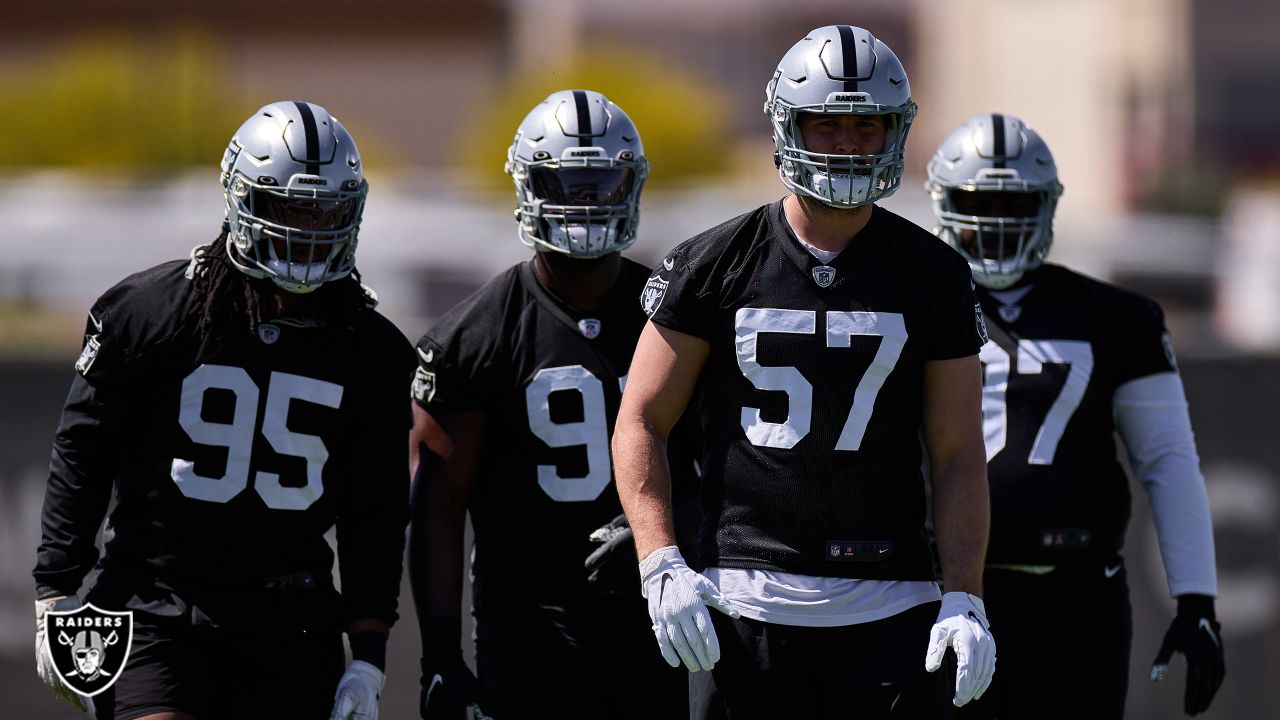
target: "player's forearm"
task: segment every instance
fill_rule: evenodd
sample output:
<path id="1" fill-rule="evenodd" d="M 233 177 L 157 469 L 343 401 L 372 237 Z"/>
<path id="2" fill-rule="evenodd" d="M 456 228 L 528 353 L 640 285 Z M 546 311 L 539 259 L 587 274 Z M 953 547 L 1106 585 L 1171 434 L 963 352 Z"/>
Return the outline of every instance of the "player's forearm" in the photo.
<path id="1" fill-rule="evenodd" d="M 421 479 L 415 485 L 409 541 L 409 571 L 413 596 L 420 627 L 427 628 L 427 619 L 433 616 L 461 617 L 461 605 L 464 545 L 465 503 L 455 498 L 450 498 L 440 483 Z"/>
<path id="2" fill-rule="evenodd" d="M 626 417 L 619 415 L 613 438 L 613 453 L 617 488 L 635 540 L 638 557 L 642 559 L 658 548 L 676 544 L 671 511 L 671 478 L 666 456 L 666 440 L 640 417 Z"/>
<path id="3" fill-rule="evenodd" d="M 960 451 L 946 463 L 933 465 L 933 496 L 935 529 L 945 592 L 961 591 L 982 596 L 982 577 L 990 523 L 990 504 L 984 453 L 978 448 Z"/>

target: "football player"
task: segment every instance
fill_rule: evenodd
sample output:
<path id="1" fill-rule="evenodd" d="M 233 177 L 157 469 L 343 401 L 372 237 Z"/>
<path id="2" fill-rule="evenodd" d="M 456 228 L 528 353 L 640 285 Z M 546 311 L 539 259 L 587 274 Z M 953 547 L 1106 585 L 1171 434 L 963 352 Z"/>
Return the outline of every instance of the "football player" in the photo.
<path id="1" fill-rule="evenodd" d="M 964 260 L 921 228 L 874 204 L 899 188 L 905 141 L 916 110 L 902 65 L 889 47 L 862 28 L 839 25 L 818 28 L 791 48 L 767 84 L 765 110 L 773 128 L 780 177 L 791 195 L 697 235 L 671 252 L 649 280 L 642 300 L 651 320 L 640 337 L 613 440 L 619 490 L 636 539 L 644 588 L 660 651 L 670 664 L 689 667 L 692 718 L 932 717 L 981 694 L 994 670 L 994 647 L 980 599 L 988 504 L 981 442 L 979 349 L 985 340 Z M 704 384 L 703 522 L 700 573 L 691 568 L 673 542 L 663 446 L 699 378 Z M 939 590 L 924 529 L 925 497 L 919 438 L 921 430 L 929 456 L 945 596 Z M 960 665 L 954 688 L 947 689 L 938 670 L 950 646 Z"/>
<path id="2" fill-rule="evenodd" d="M 971 117 L 943 142 L 929 164 L 927 184 L 941 235 L 968 260 L 991 334 L 982 350 L 984 426 L 992 509 L 992 528 L 984 581 L 989 608 L 999 617 L 1004 664 L 991 693 L 967 717 L 1116 718 L 1123 717 L 1132 629 L 1126 574 L 1121 549 L 1130 512 L 1130 494 L 1112 434 L 1119 431 L 1135 476 L 1148 492 L 1171 594 L 1177 598 L 1177 614 L 1156 657 L 1151 676 L 1160 679 L 1173 651 L 1187 658 L 1186 713 L 1205 711 L 1224 676 L 1222 641 L 1213 606 L 1217 590 L 1211 519 L 1182 387 L 1161 309 L 1154 301 L 1044 261 L 1052 244 L 1054 211 L 1062 190 L 1053 156 L 1038 133 L 1016 117 L 996 113 Z M 1055 635 L 1073 638 L 1046 651 L 1043 632 L 1048 621 Z M 1061 679 L 1068 674 L 1080 692 L 1060 693 Z"/>
<path id="3" fill-rule="evenodd" d="M 640 195 L 648 170 L 640 136 L 625 112 L 598 92 L 573 90 L 554 93 L 532 109 L 517 130 L 505 167 L 516 183 L 518 233 L 534 257 L 505 271 L 446 314 L 417 344 L 418 366 L 412 390 L 415 419 L 411 450 L 416 469 L 410 548 L 410 573 L 423 632 L 423 718 L 459 718 L 473 705 L 496 718 L 674 717 L 686 711 L 686 680 L 648 650 L 652 641 L 643 603 L 635 594 L 634 545 L 615 551 L 626 530 L 612 520 L 622 513 L 611 470 L 609 441 L 636 340 L 646 319 L 636 302 L 650 271 L 620 254 L 635 241 Z M 460 643 L 464 515 L 469 511 L 473 526 L 472 589 L 478 681 L 463 662 Z M 593 589 L 585 563 L 597 548 L 626 564 L 623 591 L 604 580 Z M 692 454 L 677 470 L 692 480 Z"/>
<path id="4" fill-rule="evenodd" d="M 55 437 L 36 568 L 38 638 L 45 613 L 80 606 L 81 582 L 96 565 L 101 572 L 85 599 L 101 608 L 134 612 L 132 652 L 114 687 L 92 698 L 99 718 L 284 717 L 377 718 L 388 629 L 395 620 L 409 496 L 404 444 L 411 422 L 402 397 L 413 370 L 411 344 L 374 307 L 376 301 L 355 272 L 355 247 L 368 188 L 356 144 L 341 123 L 316 103 L 290 101 L 267 104 L 246 121 L 231 139 L 220 166 L 227 213 L 221 235 L 186 260 L 168 262 L 129 276 L 102 295 L 89 312 L 84 345 Z M 38 669 L 54 691 L 82 709 L 85 701 L 60 684 L 38 640 Z M 335 592 L 327 531 L 336 525 L 342 593 Z M 114 496 L 101 558 L 94 539 Z M 343 631 L 355 659 L 344 669 Z"/>

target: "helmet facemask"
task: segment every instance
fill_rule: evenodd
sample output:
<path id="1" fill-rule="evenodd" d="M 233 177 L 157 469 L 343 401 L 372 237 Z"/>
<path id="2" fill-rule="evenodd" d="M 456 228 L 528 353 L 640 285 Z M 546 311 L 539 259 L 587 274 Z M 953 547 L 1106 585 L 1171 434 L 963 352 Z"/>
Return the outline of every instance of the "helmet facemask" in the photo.
<path id="1" fill-rule="evenodd" d="M 939 235 L 965 257 L 971 268 L 975 282 L 988 288 L 999 290 L 1015 284 L 1027 272 L 1040 266 L 1048 254 L 1053 241 L 1052 222 L 1061 187 L 1058 183 L 1040 185 L 1000 176 L 1014 174 L 1002 169 L 980 170 L 978 179 L 956 186 L 943 185 L 935 181 L 928 184 L 939 226 Z"/>
<path id="2" fill-rule="evenodd" d="M 272 183 L 251 180 L 242 175 L 235 175 L 227 192 L 228 218 L 234 218 L 228 240 L 234 250 L 231 256 L 247 272 L 257 271 L 288 291 L 295 293 L 309 293 L 324 283 L 347 276 L 354 267 L 357 238 L 367 191 L 367 182 L 348 181 L 348 188 L 334 192 L 297 184 L 307 176 L 293 176 L 288 187 L 280 187 Z M 268 175 L 260 180 L 273 180 Z"/>
<path id="3" fill-rule="evenodd" d="M 905 165 L 904 153 L 906 138 L 917 109 L 913 101 L 904 106 L 888 106 L 869 102 L 865 93 L 833 93 L 828 102 L 812 105 L 791 105 L 776 97 L 766 103 L 776 145 L 775 157 L 781 179 L 792 192 L 814 198 L 827 205 L 837 208 L 854 208 L 891 195 L 900 185 Z M 844 115 L 871 115 L 884 117 L 886 131 L 884 145 L 880 152 L 848 155 L 816 153 L 806 148 L 800 126 L 800 113 Z M 776 76 L 769 86 L 770 92 L 778 80 Z"/>

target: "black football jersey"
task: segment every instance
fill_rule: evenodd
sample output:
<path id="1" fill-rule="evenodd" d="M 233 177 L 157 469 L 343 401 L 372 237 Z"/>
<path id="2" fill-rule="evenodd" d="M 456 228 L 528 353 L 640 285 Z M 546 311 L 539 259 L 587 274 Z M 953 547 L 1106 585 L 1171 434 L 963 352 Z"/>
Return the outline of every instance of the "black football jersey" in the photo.
<path id="1" fill-rule="evenodd" d="M 983 344 L 980 317 L 967 266 L 959 255 L 928 232 L 877 206 L 864 230 L 829 264 L 821 263 L 798 243 L 778 201 L 719 226 L 678 246 L 657 268 L 642 293 L 642 303 L 654 323 L 707 340 L 711 350 L 702 373 L 705 450 L 703 461 L 704 520 L 700 553 L 703 566 L 756 568 L 824 576 L 875 579 L 932 579 L 932 560 L 923 530 L 925 507 L 920 436 L 925 361 L 973 356 Z"/>
<path id="2" fill-rule="evenodd" d="M 476 607 L 512 594 L 547 602 L 589 596 L 584 562 L 595 546 L 589 535 L 622 512 L 612 473 L 610 442 L 623 387 L 637 340 L 646 319 L 635 300 L 648 277 L 649 269 L 624 258 L 620 276 L 597 312 L 584 314 L 562 303 L 539 283 L 531 260 L 508 269 L 446 314 L 417 344 L 419 365 L 413 386 L 414 399 L 427 410 L 450 409 L 481 411 L 488 417 L 477 474 L 469 505 L 475 540 L 472 568 Z M 673 483 L 681 482 L 680 469 L 673 466 Z"/>
<path id="3" fill-rule="evenodd" d="M 398 329 L 371 308 L 357 314 L 353 326 L 328 326 L 318 321 L 282 318 L 262 323 L 251 333 L 242 320 L 231 321 L 217 338 L 198 332 L 188 262 L 170 262 L 131 276 L 106 292 L 92 307 L 86 328 L 86 341 L 56 436 L 43 521 L 44 537 L 35 574 L 41 592 L 75 593 L 97 557 L 93 541 L 114 487 L 115 504 L 107 523 L 101 576 L 90 598 L 165 615 L 209 612 L 256 603 L 265 589 L 288 588 L 333 608 L 333 554 L 324 535 L 336 523 L 345 618 L 395 619 L 404 531 L 408 515 L 408 465 L 405 444 L 412 419 L 403 394 L 413 372 L 412 347 Z"/>
<path id="4" fill-rule="evenodd" d="M 992 527 L 987 563 L 1008 564 L 1052 564 L 1087 558 L 1106 562 L 1120 550 L 1131 508 L 1128 483 L 1116 454 L 1112 401 L 1116 388 L 1132 379 L 1176 370 L 1162 311 L 1154 301 L 1054 265 L 1045 265 L 1031 275 L 1032 288 L 1016 304 L 1004 305 L 985 289 L 978 289 L 991 337 L 980 353 L 984 369 L 984 429 L 992 503 Z"/>

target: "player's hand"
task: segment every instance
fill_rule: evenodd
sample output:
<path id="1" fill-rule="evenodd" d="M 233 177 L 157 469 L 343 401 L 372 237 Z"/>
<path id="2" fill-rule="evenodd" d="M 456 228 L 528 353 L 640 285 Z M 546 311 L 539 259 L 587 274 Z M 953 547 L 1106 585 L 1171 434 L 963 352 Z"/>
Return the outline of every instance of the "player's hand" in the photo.
<path id="1" fill-rule="evenodd" d="M 479 704 L 482 693 L 480 683 L 463 660 L 459 651 L 457 657 L 444 660 L 423 659 L 422 664 L 420 703 L 420 717 L 424 720 L 467 720 L 467 709 L 473 710 L 476 718 L 483 717 Z"/>
<path id="2" fill-rule="evenodd" d="M 1151 669 L 1151 680 L 1159 681 L 1163 679 L 1172 656 L 1175 652 L 1183 655 L 1187 672 L 1187 678 L 1184 699 L 1184 712 L 1189 715 L 1195 715 L 1208 709 L 1225 676 L 1224 650 L 1221 637 L 1220 624 L 1216 621 L 1213 598 L 1205 595 L 1188 594 L 1179 596 L 1176 615 L 1165 635 Z"/>
<path id="3" fill-rule="evenodd" d="M 957 658 L 956 689 L 953 704 L 958 707 L 980 697 L 990 684 L 995 669 L 996 653 L 995 641 L 990 632 L 983 602 L 980 598 L 963 592 L 948 592 L 943 595 L 941 608 L 932 630 L 925 665 L 928 673 L 940 669 L 947 647 L 953 648 Z"/>
<path id="4" fill-rule="evenodd" d="M 339 682 L 335 696 L 335 704 L 329 720 L 377 720 L 379 715 L 379 698 L 385 683 L 384 673 L 372 664 L 359 660 L 353 660 Z"/>
<path id="5" fill-rule="evenodd" d="M 73 611 L 83 606 L 78 596 L 60 596 L 35 601 L 36 630 L 35 641 L 35 650 L 38 675 L 47 687 L 58 697 L 82 711 L 87 709 L 85 698 L 64 685 L 56 671 L 50 653 L 45 626 L 45 616 L 50 611 Z"/>
<path id="6" fill-rule="evenodd" d="M 648 599 L 648 609 L 661 653 L 670 666 L 678 667 L 682 661 L 689 671 L 711 670 L 720 657 L 719 644 L 707 610 L 707 605 L 736 619 L 740 614 L 728 602 L 712 582 L 689 568 L 677 547 L 667 546 L 654 551 L 641 562 L 642 593 Z"/>
<path id="7" fill-rule="evenodd" d="M 634 561 L 636 553 L 633 534 L 624 515 L 619 515 L 610 522 L 594 531 L 589 538 L 597 546 L 584 561 L 588 584 L 603 595 L 612 596 L 633 592 L 634 586 Z"/>

